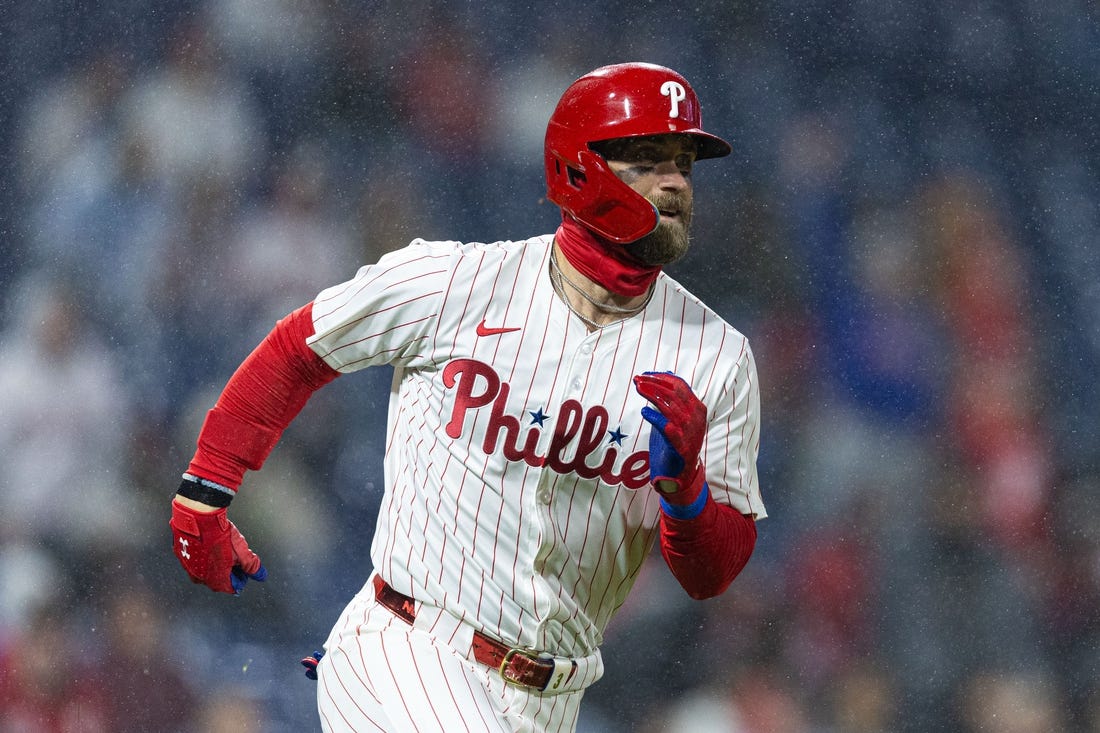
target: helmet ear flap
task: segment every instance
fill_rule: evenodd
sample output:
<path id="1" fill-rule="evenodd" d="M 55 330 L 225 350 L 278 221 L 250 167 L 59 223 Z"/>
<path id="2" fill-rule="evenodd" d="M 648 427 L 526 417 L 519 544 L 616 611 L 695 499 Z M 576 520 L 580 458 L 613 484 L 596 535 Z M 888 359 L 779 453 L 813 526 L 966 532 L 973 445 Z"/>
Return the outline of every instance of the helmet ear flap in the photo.
<path id="1" fill-rule="evenodd" d="M 654 205 L 620 180 L 600 154 L 587 150 L 577 152 L 579 169 L 560 159 L 554 162 L 566 181 L 557 189 L 563 207 L 588 228 L 607 239 L 620 244 L 636 241 L 652 232 L 659 224 L 659 213 Z"/>

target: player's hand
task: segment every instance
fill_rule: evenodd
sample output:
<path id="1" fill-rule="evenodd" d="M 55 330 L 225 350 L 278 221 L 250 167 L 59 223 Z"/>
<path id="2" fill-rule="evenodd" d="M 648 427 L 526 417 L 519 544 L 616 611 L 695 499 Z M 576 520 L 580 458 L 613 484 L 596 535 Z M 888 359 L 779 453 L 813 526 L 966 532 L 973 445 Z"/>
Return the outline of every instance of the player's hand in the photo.
<path id="1" fill-rule="evenodd" d="M 324 655 L 323 651 L 314 651 L 311 656 L 303 658 L 300 662 L 305 669 L 305 676 L 310 679 L 317 681 L 318 679 L 317 667 Z"/>
<path id="2" fill-rule="evenodd" d="M 173 500 L 170 524 L 173 535 L 173 547 L 175 555 L 193 582 L 208 586 L 213 591 L 239 595 L 249 579 L 263 582 L 266 578 L 266 570 L 243 536 L 228 518 L 225 507 L 211 512 L 201 512 Z"/>
<path id="3" fill-rule="evenodd" d="M 681 377 L 669 372 L 646 372 L 633 378 L 637 392 L 653 404 L 642 408 L 641 415 L 652 426 L 649 443 L 650 480 L 667 500 L 675 504 L 690 503 L 698 497 L 704 483 L 704 474 L 699 458 L 702 448 L 707 425 L 706 407 L 694 394 L 688 384 Z"/>

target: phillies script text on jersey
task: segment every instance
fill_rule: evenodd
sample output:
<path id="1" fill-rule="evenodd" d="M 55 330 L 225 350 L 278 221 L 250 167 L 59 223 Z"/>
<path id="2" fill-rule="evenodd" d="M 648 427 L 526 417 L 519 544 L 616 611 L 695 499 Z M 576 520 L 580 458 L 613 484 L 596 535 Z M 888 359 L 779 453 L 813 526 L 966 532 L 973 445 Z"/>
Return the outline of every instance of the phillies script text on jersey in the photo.
<path id="1" fill-rule="evenodd" d="M 614 447 L 608 447 L 599 466 L 590 466 L 586 460 L 603 445 L 610 421 L 608 411 L 599 404 L 585 409 L 578 400 L 568 399 L 562 403 L 547 455 L 541 456 L 535 451 L 542 433 L 539 425 L 531 425 L 521 445 L 521 425 L 517 418 L 506 413 L 510 388 L 490 365 L 476 360 L 463 358 L 449 362 L 443 370 L 444 386 L 455 391 L 451 419 L 444 428 L 449 437 L 456 439 L 461 436 L 466 412 L 491 405 L 490 421 L 481 447 L 486 454 L 494 454 L 502 430 L 504 434 L 502 449 L 504 456 L 511 462 L 523 461 L 534 467 L 547 467 L 560 474 L 574 473 L 586 479 L 599 478 L 608 485 L 622 484 L 631 489 L 639 489 L 649 483 L 648 452 L 639 451 L 627 457 L 618 475 L 613 468 L 619 453 Z M 575 438 L 577 442 L 573 458 L 567 458 L 564 454 Z"/>

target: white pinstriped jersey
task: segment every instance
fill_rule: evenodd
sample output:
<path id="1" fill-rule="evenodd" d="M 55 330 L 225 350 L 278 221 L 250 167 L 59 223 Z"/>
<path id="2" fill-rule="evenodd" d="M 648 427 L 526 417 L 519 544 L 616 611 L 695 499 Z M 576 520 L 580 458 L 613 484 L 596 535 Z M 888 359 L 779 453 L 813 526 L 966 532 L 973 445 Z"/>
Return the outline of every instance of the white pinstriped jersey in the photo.
<path id="1" fill-rule="evenodd" d="M 417 241 L 360 270 L 352 280 L 322 291 L 314 301 L 312 349 L 341 373 L 388 362 L 396 367 L 389 411 L 384 496 L 371 550 L 374 567 L 396 590 L 442 608 L 507 644 L 569 657 L 594 653 L 611 617 L 622 604 L 657 536 L 659 499 L 648 483 L 648 425 L 639 414 L 646 401 L 634 391 L 631 376 L 648 370 L 671 371 L 686 379 L 707 407 L 710 424 L 703 454 L 712 497 L 758 519 L 766 516 L 757 481 L 756 458 L 759 441 L 759 394 L 753 357 L 746 338 L 663 273 L 657 280 L 652 300 L 642 313 L 590 333 L 555 294 L 547 273 L 552 237 L 548 234 L 525 241 L 484 244 Z"/>

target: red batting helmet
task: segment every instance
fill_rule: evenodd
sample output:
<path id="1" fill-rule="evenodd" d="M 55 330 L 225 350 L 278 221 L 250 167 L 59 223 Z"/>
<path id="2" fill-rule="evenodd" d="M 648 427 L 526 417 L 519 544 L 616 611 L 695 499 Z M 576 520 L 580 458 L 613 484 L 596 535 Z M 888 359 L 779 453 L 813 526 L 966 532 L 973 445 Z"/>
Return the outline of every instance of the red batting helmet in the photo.
<path id="1" fill-rule="evenodd" d="M 597 234 L 618 243 L 632 242 L 656 229 L 659 216 L 654 206 L 619 179 L 602 158 L 590 148 L 593 143 L 614 139 L 675 133 L 691 135 L 697 142 L 697 159 L 723 157 L 732 151 L 727 142 L 702 130 L 700 107 L 696 94 L 685 78 L 671 69 L 647 63 L 626 63 L 601 67 L 577 79 L 563 94 L 549 120 L 544 148 L 548 198 Z"/>

